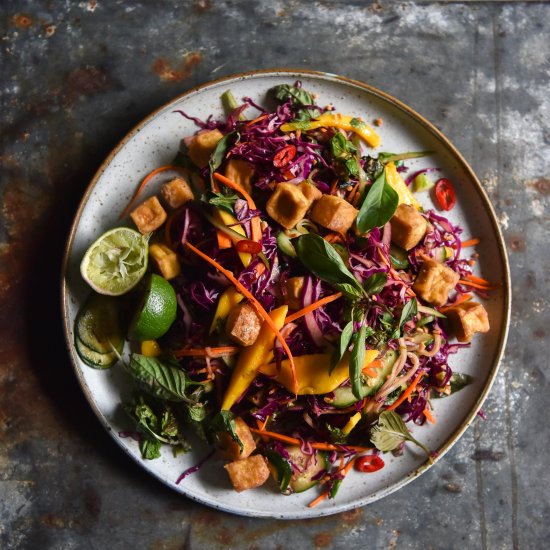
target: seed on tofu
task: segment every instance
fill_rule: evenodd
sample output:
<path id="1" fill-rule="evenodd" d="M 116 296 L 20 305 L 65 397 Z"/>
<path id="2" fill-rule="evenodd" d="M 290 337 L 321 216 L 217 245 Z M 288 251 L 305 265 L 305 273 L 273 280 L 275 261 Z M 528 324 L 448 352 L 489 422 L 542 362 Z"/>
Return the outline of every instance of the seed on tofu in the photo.
<path id="1" fill-rule="evenodd" d="M 222 139 L 223 135 L 217 128 L 213 130 L 202 131 L 195 135 L 188 146 L 188 153 L 191 160 L 197 166 L 202 168 L 208 164 L 210 157 L 218 142 Z"/>
<path id="2" fill-rule="evenodd" d="M 432 259 L 425 261 L 422 265 L 419 273 L 413 286 L 413 290 L 423 299 L 427 302 L 436 306 L 440 306 L 446 303 L 450 291 L 454 289 L 459 279 L 459 274 L 455 273 L 452 269 Z"/>
<path id="3" fill-rule="evenodd" d="M 487 313 L 483 305 L 475 302 L 468 301 L 457 305 L 450 308 L 446 311 L 446 315 L 451 325 L 452 331 L 459 342 L 468 342 L 476 332 L 484 333 L 489 331 L 490 327 Z"/>
<path id="4" fill-rule="evenodd" d="M 391 238 L 392 242 L 404 249 L 409 250 L 416 246 L 422 239 L 426 233 L 427 225 L 426 221 L 418 211 L 417 209 L 410 205 L 402 204 L 397 207 L 396 211 L 390 221 L 391 229 Z"/>
<path id="5" fill-rule="evenodd" d="M 261 320 L 254 308 L 250 303 L 246 302 L 238 305 L 231 311 L 226 321 L 226 335 L 241 346 L 250 346 L 256 341 L 262 324 Z"/>
<path id="6" fill-rule="evenodd" d="M 310 216 L 311 220 L 332 231 L 344 234 L 348 231 L 356 219 L 358 212 L 354 207 L 345 200 L 339 197 L 330 195 L 324 195 L 314 203 Z"/>
<path id="7" fill-rule="evenodd" d="M 254 455 L 244 459 L 232 462 L 224 466 L 229 475 L 232 485 L 237 492 L 240 492 L 261 486 L 270 477 L 270 472 L 265 459 L 262 455 Z"/>
<path id="8" fill-rule="evenodd" d="M 256 449 L 256 445 L 252 433 L 245 421 L 240 418 L 235 418 L 235 432 L 243 445 L 242 451 L 239 443 L 235 441 L 229 433 L 224 432 L 219 435 L 218 444 L 219 450 L 223 457 L 228 460 L 233 461 L 247 458 Z"/>
<path id="9" fill-rule="evenodd" d="M 268 215 L 282 226 L 288 229 L 292 229 L 305 215 L 311 204 L 298 186 L 288 183 L 278 183 L 275 190 L 267 202 L 266 208 Z"/>
<path id="10" fill-rule="evenodd" d="M 305 279 L 304 277 L 292 277 L 287 280 L 286 287 L 286 300 L 289 308 L 295 310 L 299 310 L 302 306 L 301 297 L 304 285 Z"/>
<path id="11" fill-rule="evenodd" d="M 157 229 L 166 221 L 167 215 L 156 196 L 152 196 L 131 212 L 130 216 L 141 233 L 144 234 L 151 232 Z"/>
<path id="12" fill-rule="evenodd" d="M 230 159 L 227 163 L 225 170 L 225 176 L 232 181 L 238 184 L 250 193 L 252 189 L 252 181 L 255 171 L 253 165 L 241 159 Z"/>
<path id="13" fill-rule="evenodd" d="M 188 183 L 182 178 L 175 178 L 161 186 L 160 193 L 165 202 L 173 209 L 178 208 L 194 198 L 193 193 Z"/>

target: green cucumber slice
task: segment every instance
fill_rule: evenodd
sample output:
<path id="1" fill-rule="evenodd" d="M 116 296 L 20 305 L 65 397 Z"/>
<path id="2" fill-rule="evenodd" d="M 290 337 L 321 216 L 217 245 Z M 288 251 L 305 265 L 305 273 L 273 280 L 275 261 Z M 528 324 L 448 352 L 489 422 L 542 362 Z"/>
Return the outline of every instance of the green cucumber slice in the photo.
<path id="1" fill-rule="evenodd" d="M 323 470 L 328 469 L 328 462 L 325 453 L 318 451 L 314 457 L 304 454 L 298 446 L 285 447 L 290 456 L 289 461 L 292 465 L 296 466 L 300 471 L 294 471 L 291 478 L 289 485 L 293 492 L 298 493 L 308 490 L 320 481 L 312 479 Z"/>
<path id="2" fill-rule="evenodd" d="M 284 231 L 280 231 L 276 239 L 277 245 L 280 251 L 286 255 L 293 258 L 297 257 L 296 251 L 290 239 Z"/>
<path id="3" fill-rule="evenodd" d="M 76 350 L 79 356 L 85 364 L 93 368 L 100 369 L 106 369 L 111 367 L 117 362 L 118 358 L 117 354 L 115 352 L 105 353 L 99 353 L 88 347 L 77 337 L 75 337 L 75 344 Z"/>

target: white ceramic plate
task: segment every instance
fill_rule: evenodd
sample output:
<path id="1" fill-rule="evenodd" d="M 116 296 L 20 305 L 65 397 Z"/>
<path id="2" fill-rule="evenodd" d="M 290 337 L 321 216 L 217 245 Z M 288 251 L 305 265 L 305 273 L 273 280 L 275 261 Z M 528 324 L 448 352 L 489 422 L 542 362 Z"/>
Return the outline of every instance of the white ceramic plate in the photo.
<path id="1" fill-rule="evenodd" d="M 439 453 L 436 461 L 440 459 L 471 423 L 487 394 L 495 377 L 506 340 L 510 309 L 509 274 L 503 241 L 489 200 L 468 164 L 441 133 L 419 115 L 395 99 L 364 84 L 333 75 L 301 71 L 275 70 L 233 76 L 193 89 L 156 111 L 130 132 L 104 162 L 87 189 L 76 216 L 67 247 L 62 288 L 66 338 L 76 373 L 88 400 L 101 422 L 126 453 L 157 478 L 180 493 L 209 506 L 238 514 L 291 519 L 321 516 L 340 512 L 372 502 L 398 489 L 428 469 L 425 457 L 414 445 L 407 445 L 403 456 L 397 458 L 385 454 L 386 467 L 373 474 L 350 473 L 335 499 L 327 501 L 312 509 L 306 506 L 316 495 L 315 490 L 284 497 L 268 486 L 239 494 L 232 490 L 220 460 L 212 459 L 198 472 L 176 485 L 178 476 L 210 451 L 198 442 L 191 453 L 174 458 L 170 449 L 164 449 L 160 460 L 142 461 L 136 442 L 130 438 L 121 438 L 119 434 L 130 427 L 126 418 L 117 408 L 130 387 L 124 372 L 116 367 L 107 371 L 94 370 L 81 363 L 74 349 L 73 323 L 78 308 L 89 291 L 79 274 L 79 263 L 89 244 L 106 230 L 119 224 L 117 216 L 124 208 L 141 178 L 156 167 L 170 163 L 179 148 L 180 139 L 197 131 L 195 124 L 172 111 L 178 108 L 204 120 L 211 114 L 222 117 L 220 95 L 229 88 L 238 99 L 248 95 L 261 104 L 267 91 L 275 85 L 301 80 L 305 89 L 317 94 L 320 105 L 332 103 L 340 113 L 361 116 L 367 121 L 382 117 L 380 151 L 399 152 L 429 150 L 436 152 L 432 157 L 407 162 L 412 170 L 434 165 L 455 184 L 458 200 L 449 217 L 464 228 L 464 238 L 482 237 L 480 267 L 484 277 L 501 285 L 485 303 L 491 323 L 491 331 L 474 339 L 472 346 L 451 357 L 452 368 L 473 375 L 476 382 L 451 397 L 434 401 L 437 424 L 413 428 L 414 436 Z M 428 195 L 423 193 L 418 195 L 426 208 L 434 207 Z"/>

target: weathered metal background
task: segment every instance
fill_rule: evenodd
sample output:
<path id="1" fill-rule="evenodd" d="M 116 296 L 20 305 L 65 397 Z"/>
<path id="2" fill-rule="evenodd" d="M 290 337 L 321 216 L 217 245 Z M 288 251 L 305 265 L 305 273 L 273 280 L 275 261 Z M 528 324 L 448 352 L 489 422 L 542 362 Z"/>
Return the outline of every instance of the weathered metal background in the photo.
<path id="1" fill-rule="evenodd" d="M 398 2 L 257 0 L 245 1 L 24 0 L 2 2 L 0 24 L 2 137 L 0 203 L 0 548 L 162 548 L 296 548 L 509 549 L 546 547 L 550 536 L 549 412 L 548 197 L 550 190 L 550 3 L 497 2 Z M 505 361 L 485 407 L 487 422 L 479 419 L 442 462 L 404 489 L 366 508 L 319 520 L 282 522 L 242 518 L 210 510 L 173 493 L 134 465 L 104 432 L 85 401 L 69 363 L 62 334 L 58 290 L 63 245 L 73 213 L 90 178 L 108 152 L 135 123 L 164 102 L 195 85 L 236 71 L 287 66 L 317 69 L 356 78 L 384 90 L 412 106 L 446 133 L 477 171 L 493 201 L 508 245 L 515 298 L 513 322 Z"/>

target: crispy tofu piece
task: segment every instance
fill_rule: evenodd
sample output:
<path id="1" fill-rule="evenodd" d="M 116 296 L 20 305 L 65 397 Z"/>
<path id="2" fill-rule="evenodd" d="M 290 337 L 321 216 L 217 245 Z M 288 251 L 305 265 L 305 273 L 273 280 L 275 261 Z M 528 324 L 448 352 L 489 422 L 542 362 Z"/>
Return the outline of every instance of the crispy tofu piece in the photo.
<path id="1" fill-rule="evenodd" d="M 247 458 L 257 448 L 254 440 L 253 435 L 245 421 L 240 418 L 236 418 L 235 423 L 236 427 L 235 431 L 243 445 L 242 452 L 238 443 L 227 433 L 220 434 L 219 441 L 219 450 L 223 457 L 230 461 L 234 461 Z"/>
<path id="2" fill-rule="evenodd" d="M 286 285 L 286 290 L 287 294 L 286 297 L 289 308 L 295 310 L 299 310 L 302 306 L 301 297 L 305 280 L 305 277 L 292 277 L 287 280 Z"/>
<path id="3" fill-rule="evenodd" d="M 194 196 L 191 188 L 185 179 L 181 178 L 175 178 L 170 181 L 162 185 L 160 191 L 161 195 L 165 202 L 170 208 L 175 209 L 194 199 Z"/>
<path id="4" fill-rule="evenodd" d="M 419 273 L 413 286 L 413 290 L 423 299 L 430 304 L 438 306 L 444 305 L 448 299 L 449 292 L 454 289 L 459 279 L 459 274 L 455 273 L 452 269 L 432 259 L 425 261 L 422 265 Z"/>
<path id="5" fill-rule="evenodd" d="M 156 196 L 152 196 L 131 212 L 130 216 L 141 233 L 144 234 L 151 232 L 157 229 L 166 221 L 167 215 Z"/>
<path id="6" fill-rule="evenodd" d="M 426 233 L 427 225 L 426 221 L 418 211 L 417 209 L 410 205 L 404 204 L 400 204 L 397 208 L 395 213 L 390 220 L 392 242 L 395 244 L 408 251 L 417 245 L 422 239 Z"/>
<path id="7" fill-rule="evenodd" d="M 188 145 L 188 153 L 191 160 L 197 166 L 202 168 L 208 164 L 210 157 L 218 142 L 222 139 L 223 135 L 217 128 L 213 130 L 208 130 L 199 132 Z"/>
<path id="8" fill-rule="evenodd" d="M 239 492 L 258 487 L 262 485 L 269 478 L 270 472 L 265 459 L 262 455 L 254 455 L 247 458 L 232 462 L 224 466 L 229 475 L 232 484 L 235 490 Z"/>
<path id="9" fill-rule="evenodd" d="M 266 208 L 268 215 L 282 226 L 288 229 L 293 228 L 305 215 L 311 204 L 298 186 L 288 183 L 278 183 L 275 190 L 267 202 Z"/>
<path id="10" fill-rule="evenodd" d="M 342 198 L 330 195 L 324 195 L 314 203 L 310 216 L 311 220 L 328 229 L 339 233 L 344 234 L 348 231 L 356 219 L 358 212 L 354 207 Z"/>
<path id="11" fill-rule="evenodd" d="M 314 185 L 305 180 L 299 184 L 299 188 L 308 201 L 310 206 L 317 200 L 322 197 L 322 192 Z"/>
<path id="12" fill-rule="evenodd" d="M 149 246 L 149 253 L 161 275 L 168 280 L 173 279 L 181 273 L 181 267 L 176 253 L 167 246 L 162 244 L 153 244 Z"/>
<path id="13" fill-rule="evenodd" d="M 250 346 L 255 342 L 259 334 L 262 322 L 253 306 L 247 301 L 236 306 L 229 314 L 226 321 L 226 333 L 228 337 L 237 343 L 242 346 Z"/>
<path id="14" fill-rule="evenodd" d="M 225 170 L 225 176 L 229 179 L 238 184 L 250 193 L 252 189 L 252 179 L 255 173 L 253 165 L 241 159 L 230 159 L 227 163 Z"/>
<path id="15" fill-rule="evenodd" d="M 468 342 L 476 332 L 484 333 L 489 331 L 490 327 L 487 313 L 483 305 L 479 303 L 468 301 L 447 309 L 446 314 L 451 326 L 453 332 L 459 342 Z"/>

